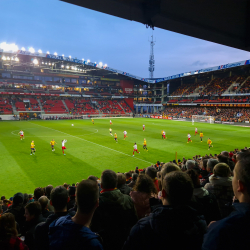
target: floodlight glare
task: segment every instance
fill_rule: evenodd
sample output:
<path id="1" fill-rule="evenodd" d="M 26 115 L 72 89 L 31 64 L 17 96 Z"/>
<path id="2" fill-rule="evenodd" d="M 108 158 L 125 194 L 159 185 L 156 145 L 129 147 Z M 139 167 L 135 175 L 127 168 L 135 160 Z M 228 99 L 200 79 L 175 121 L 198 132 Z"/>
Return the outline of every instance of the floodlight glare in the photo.
<path id="1" fill-rule="evenodd" d="M 68 57 L 71 58 L 71 55 Z"/>
<path id="2" fill-rule="evenodd" d="M 64 65 L 61 65 L 61 68 L 64 68 Z"/>
<path id="3" fill-rule="evenodd" d="M 61 55 L 64 57 L 64 54 Z"/>
<path id="4" fill-rule="evenodd" d="M 35 53 L 35 49 L 32 47 L 30 47 L 29 50 L 29 52 L 34 53 Z"/>
<path id="5" fill-rule="evenodd" d="M 69 69 L 69 66 L 66 66 L 67 69 Z"/>
<path id="6" fill-rule="evenodd" d="M 57 53 L 55 51 L 54 55 L 57 56 Z"/>
<path id="7" fill-rule="evenodd" d="M 25 51 L 25 48 L 23 47 L 20 49 L 23 51 Z"/>
<path id="8" fill-rule="evenodd" d="M 0 44 L 0 49 L 3 49 L 3 51 L 10 51 L 14 52 L 18 50 L 18 46 L 16 44 L 12 43 L 13 44 L 8 44 L 5 42 L 1 43 Z"/>
<path id="9" fill-rule="evenodd" d="M 102 67 L 103 65 L 102 61 L 101 63 L 100 61 L 99 66 Z"/>
<path id="10" fill-rule="evenodd" d="M 84 61 L 84 59 L 81 60 Z"/>
<path id="11" fill-rule="evenodd" d="M 48 64 L 51 65 L 51 63 Z"/>
<path id="12" fill-rule="evenodd" d="M 47 50 L 46 54 L 50 54 L 49 50 L 48 52 Z"/>
<path id="13" fill-rule="evenodd" d="M 33 60 L 33 64 L 38 65 L 38 61 L 39 60 L 35 59 Z"/>
<path id="14" fill-rule="evenodd" d="M 41 55 L 42 51 L 41 48 L 40 50 L 39 48 L 38 53 L 40 53 Z"/>
<path id="15" fill-rule="evenodd" d="M 87 62 L 88 63 L 91 61 L 88 59 Z"/>
<path id="16" fill-rule="evenodd" d="M 10 60 L 10 57 L 7 57 L 7 60 Z"/>
<path id="17" fill-rule="evenodd" d="M 6 58 L 5 55 L 4 57 L 3 55 L 2 60 L 4 60 L 5 62 Z"/>
<path id="18" fill-rule="evenodd" d="M 17 62 L 19 62 L 19 58 L 16 57 L 15 60 Z"/>

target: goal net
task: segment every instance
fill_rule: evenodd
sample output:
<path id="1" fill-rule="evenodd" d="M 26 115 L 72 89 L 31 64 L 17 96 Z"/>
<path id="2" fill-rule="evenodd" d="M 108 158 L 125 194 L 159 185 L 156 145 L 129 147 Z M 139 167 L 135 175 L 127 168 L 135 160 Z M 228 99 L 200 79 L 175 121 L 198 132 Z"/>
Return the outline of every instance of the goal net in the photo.
<path id="1" fill-rule="evenodd" d="M 192 115 L 192 124 L 193 126 L 195 122 L 200 122 L 214 124 L 214 120 L 215 120 L 213 116 L 196 115 Z"/>

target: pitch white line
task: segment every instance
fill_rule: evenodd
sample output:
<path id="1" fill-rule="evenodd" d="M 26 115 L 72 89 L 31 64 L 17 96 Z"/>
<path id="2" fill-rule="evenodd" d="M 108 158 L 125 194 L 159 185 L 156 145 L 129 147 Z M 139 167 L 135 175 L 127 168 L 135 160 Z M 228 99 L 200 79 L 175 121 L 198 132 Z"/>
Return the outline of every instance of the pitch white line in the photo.
<path id="1" fill-rule="evenodd" d="M 91 143 L 98 146 L 108 149 L 113 151 L 127 156 L 132 157 L 132 156 L 127 154 L 113 149 L 99 144 L 95 143 L 91 141 L 86 140 L 82 138 L 76 137 L 78 136 L 71 135 L 67 133 L 61 131 L 48 127 L 43 126 L 35 123 L 31 123 L 48 129 L 49 129 L 62 133 L 69 136 L 74 137 L 81 140 L 85 141 L 89 143 Z M 143 159 L 138 158 L 134 158 L 142 161 L 143 161 L 150 164 L 154 164 Z"/>

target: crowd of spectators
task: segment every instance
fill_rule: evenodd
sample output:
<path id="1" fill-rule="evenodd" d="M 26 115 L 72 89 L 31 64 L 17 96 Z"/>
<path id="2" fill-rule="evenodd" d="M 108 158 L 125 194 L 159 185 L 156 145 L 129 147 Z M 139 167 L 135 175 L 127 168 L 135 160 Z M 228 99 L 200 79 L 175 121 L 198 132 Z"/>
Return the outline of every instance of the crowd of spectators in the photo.
<path id="1" fill-rule="evenodd" d="M 34 194 L 18 193 L 7 200 L 5 196 L 1 196 L 0 211 L 0 243 L 1 249 L 45 250 L 74 249 L 99 249 L 124 250 L 161 248 L 167 241 L 168 249 L 246 249 L 249 243 L 250 201 L 250 150 L 246 147 L 240 150 L 236 149 L 229 152 L 223 151 L 218 154 L 201 156 L 197 155 L 190 159 L 175 160 L 165 163 L 159 162 L 144 169 L 137 168 L 126 173 L 116 173 L 111 170 L 104 170 L 99 178 L 92 175 L 78 183 L 70 185 L 65 184 L 55 187 L 49 184 L 46 188 L 39 187 L 34 190 Z"/>
<path id="2" fill-rule="evenodd" d="M 250 112 L 249 108 L 238 108 L 216 107 L 181 107 L 174 106 L 170 107 L 167 107 L 161 112 L 168 116 L 179 118 L 187 118 L 191 119 L 193 115 L 197 115 L 212 116 L 214 117 L 216 121 L 222 121 L 227 122 L 225 121 L 236 122 L 241 122 L 250 121 Z"/>

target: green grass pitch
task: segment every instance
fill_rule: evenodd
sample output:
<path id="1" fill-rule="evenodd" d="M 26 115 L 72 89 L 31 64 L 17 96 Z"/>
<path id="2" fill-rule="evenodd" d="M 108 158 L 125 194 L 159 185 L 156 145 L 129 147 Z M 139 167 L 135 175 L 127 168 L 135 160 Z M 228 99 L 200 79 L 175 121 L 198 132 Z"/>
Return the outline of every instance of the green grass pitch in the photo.
<path id="1" fill-rule="evenodd" d="M 197 154 L 219 153 L 223 150 L 231 150 L 249 145 L 249 128 L 226 125 L 197 123 L 193 125 L 189 122 L 163 120 L 142 118 L 127 119 L 123 118 L 112 119 L 113 125 L 109 125 L 109 119 L 95 119 L 94 126 L 90 120 L 68 120 L 46 121 L 0 121 L 0 180 L 1 190 L 0 195 L 13 196 L 17 191 L 32 193 L 36 187 L 50 185 L 56 186 L 65 183 L 76 183 L 91 175 L 99 176 L 104 169 L 111 169 L 117 172 L 123 172 L 134 169 L 135 167 L 144 168 L 158 161 L 166 162 L 174 159 L 176 151 L 179 159 L 191 157 Z M 204 143 L 200 142 L 199 136 L 194 136 L 195 125 L 198 127 L 198 132 L 203 131 L 204 135 Z M 35 155 L 30 155 L 30 144 L 33 139 L 37 148 Z M 133 146 L 136 141 L 138 148 L 141 153 L 132 158 Z M 61 145 L 63 139 L 67 139 L 65 157 L 62 153 Z M 109 133 L 110 126 L 118 136 L 118 144 Z M 209 152 L 206 141 L 209 136 L 213 142 L 213 147 Z M 54 138 L 56 142 L 55 152 L 51 152 L 50 142 Z M 22 129 L 25 134 L 25 139 L 21 141 L 17 133 Z M 144 137 L 147 141 L 148 152 L 142 149 Z M 166 131 L 166 140 L 161 139 L 161 129 Z M 187 144 L 187 133 L 192 135 L 192 143 Z M 128 132 L 126 140 L 123 140 L 123 130 Z M 141 127 L 145 123 L 145 132 Z"/>

